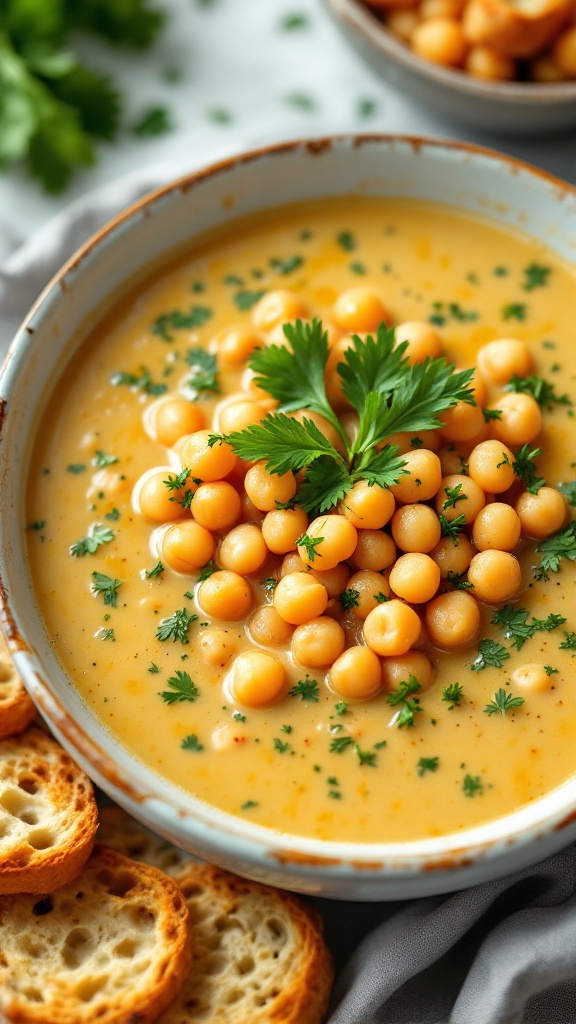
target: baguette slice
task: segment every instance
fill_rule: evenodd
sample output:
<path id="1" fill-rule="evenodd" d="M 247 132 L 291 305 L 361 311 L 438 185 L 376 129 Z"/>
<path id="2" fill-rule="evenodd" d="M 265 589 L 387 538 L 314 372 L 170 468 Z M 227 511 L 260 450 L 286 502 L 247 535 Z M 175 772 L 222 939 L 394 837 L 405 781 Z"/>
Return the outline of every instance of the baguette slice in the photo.
<path id="1" fill-rule="evenodd" d="M 119 807 L 107 805 L 100 808 L 100 818 L 96 841 L 113 849 L 134 860 L 154 866 L 171 877 L 191 861 L 191 855 L 159 837 L 140 824 Z"/>
<path id="2" fill-rule="evenodd" d="M 39 728 L 30 727 L 22 734 L 0 740 L 0 895 L 25 892 L 37 894 L 48 893 L 66 883 L 79 874 L 90 854 L 97 826 L 97 809 L 90 780 L 56 742 Z"/>
<path id="3" fill-rule="evenodd" d="M 153 1024 L 180 988 L 189 969 L 191 957 L 186 904 L 177 885 L 152 866 L 138 864 L 105 847 L 97 846 L 80 877 L 41 899 L 28 894 L 0 897 L 0 1012 L 9 1024 Z"/>
<path id="4" fill-rule="evenodd" d="M 36 712 L 35 706 L 28 694 L 19 675 L 16 670 L 11 659 L 4 635 L 0 631 L 0 740 L 6 737 L 22 731 L 31 723 L 35 716 Z"/>
<path id="5" fill-rule="evenodd" d="M 178 997 L 160 1019 L 159 1024 L 320 1024 L 327 1009 L 333 977 L 331 958 L 323 940 L 321 918 L 313 909 L 293 895 L 245 880 L 209 865 L 191 863 L 176 876 L 187 902 L 194 939 L 195 954 L 192 969 Z"/>

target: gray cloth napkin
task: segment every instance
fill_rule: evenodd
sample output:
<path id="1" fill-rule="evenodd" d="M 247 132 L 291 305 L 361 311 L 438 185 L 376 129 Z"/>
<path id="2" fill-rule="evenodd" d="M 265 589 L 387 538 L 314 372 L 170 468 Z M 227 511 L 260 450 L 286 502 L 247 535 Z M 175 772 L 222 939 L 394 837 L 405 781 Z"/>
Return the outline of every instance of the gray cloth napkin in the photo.
<path id="1" fill-rule="evenodd" d="M 356 904 L 316 899 L 315 903 L 325 918 L 327 940 L 334 953 L 338 974 L 328 1024 L 576 1024 L 576 859 L 573 847 L 537 866 L 460 893 L 399 904 L 388 903 Z M 12 240 L 0 224 L 0 354 L 2 358 L 20 320 L 55 271 L 78 246 L 123 207 L 177 174 L 173 166 L 148 169 L 80 198 L 21 247 L 9 253 Z"/>

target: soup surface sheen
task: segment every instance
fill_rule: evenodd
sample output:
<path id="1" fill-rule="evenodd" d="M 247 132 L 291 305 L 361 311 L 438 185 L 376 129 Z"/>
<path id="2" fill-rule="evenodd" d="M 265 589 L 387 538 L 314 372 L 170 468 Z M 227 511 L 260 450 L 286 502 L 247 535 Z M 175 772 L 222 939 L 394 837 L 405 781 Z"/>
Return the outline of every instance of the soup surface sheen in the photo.
<path id="1" fill-rule="evenodd" d="M 208 347 L 219 331 L 233 323 L 251 330 L 255 302 L 269 289 L 291 289 L 314 315 L 332 323 L 334 303 L 345 290 L 365 285 L 378 294 L 395 322 L 430 321 L 440 334 L 446 355 L 460 367 L 473 366 L 479 349 L 495 338 L 514 338 L 528 343 L 536 374 L 554 383 L 557 394 L 575 398 L 574 271 L 529 239 L 444 208 L 408 202 L 360 199 L 294 206 L 234 226 L 156 274 L 108 312 L 59 381 L 40 421 L 29 477 L 27 508 L 29 564 L 42 616 L 60 662 L 94 714 L 143 762 L 197 797 L 232 814 L 287 833 L 367 843 L 424 839 L 462 830 L 512 812 L 548 792 L 574 774 L 576 732 L 574 603 L 575 564 L 565 558 L 547 580 L 533 580 L 536 541 L 521 541 L 515 550 L 522 569 L 522 587 L 509 603 L 528 612 L 518 623 L 560 615 L 561 625 L 529 630 L 524 643 L 492 620 L 498 607 L 481 603 L 481 631 L 471 646 L 448 654 L 419 639 L 435 669 L 432 685 L 418 694 L 420 712 L 403 728 L 384 688 L 373 700 L 345 701 L 328 687 L 326 672 L 293 663 L 288 645 L 265 648 L 284 664 L 290 689 L 301 680 L 318 681 L 315 689 L 284 696 L 270 707 L 249 708 L 232 699 L 227 677 L 236 655 L 255 646 L 244 621 L 212 622 L 197 602 L 199 568 L 187 576 L 165 567 L 155 575 L 157 527 L 133 508 L 133 490 L 142 473 L 160 466 L 166 478 L 181 471 L 178 458 L 146 432 L 146 411 L 166 387 L 178 390 L 190 377 L 187 350 Z M 543 411 L 543 429 L 531 446 L 542 448 L 537 470 L 552 488 L 575 479 L 573 406 L 554 403 Z M 245 364 L 228 367 L 219 361 L 219 396 L 206 390 L 197 399 L 210 429 L 212 412 L 224 396 L 240 391 Z M 270 555 L 261 570 L 249 577 L 254 608 L 274 599 L 262 579 L 279 578 L 283 555 Z M 160 621 L 183 609 L 197 616 L 179 637 L 157 638 Z M 477 671 L 478 643 L 484 637 L 502 646 L 495 662 Z M 525 701 L 502 712 L 486 713 L 500 687 Z M 339 615 L 349 643 L 361 644 L 361 624 L 349 609 Z M 515 670 L 536 663 L 545 686 L 523 686 Z M 487 400 L 496 405 L 503 386 L 491 386 Z M 446 687 L 461 687 L 459 702 L 447 699 Z M 178 685 L 195 698 L 176 700 Z"/>

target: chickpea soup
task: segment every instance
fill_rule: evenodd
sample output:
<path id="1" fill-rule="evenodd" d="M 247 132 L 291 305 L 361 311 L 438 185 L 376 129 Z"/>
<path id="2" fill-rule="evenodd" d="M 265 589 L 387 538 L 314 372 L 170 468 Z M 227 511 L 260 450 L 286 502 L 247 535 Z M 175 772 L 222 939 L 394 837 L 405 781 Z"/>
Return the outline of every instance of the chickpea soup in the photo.
<path id="1" fill-rule="evenodd" d="M 31 574 L 48 635 L 67 674 L 96 716 L 142 761 L 200 799 L 260 825 L 294 834 L 362 842 L 413 840 L 453 833 L 507 814 L 540 797 L 575 774 L 574 601 L 576 531 L 571 506 L 576 505 L 573 330 L 574 270 L 531 240 L 440 206 L 371 198 L 298 205 L 236 224 L 160 271 L 107 312 L 57 384 L 39 423 L 28 484 L 27 529 Z"/>

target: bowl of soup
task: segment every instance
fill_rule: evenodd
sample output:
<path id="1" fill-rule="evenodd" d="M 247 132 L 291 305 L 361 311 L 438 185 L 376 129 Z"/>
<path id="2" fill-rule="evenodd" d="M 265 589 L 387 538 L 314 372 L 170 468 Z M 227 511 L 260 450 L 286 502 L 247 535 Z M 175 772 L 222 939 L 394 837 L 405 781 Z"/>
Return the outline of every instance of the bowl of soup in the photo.
<path id="1" fill-rule="evenodd" d="M 39 298 L 10 350 L 1 381 L 2 620 L 19 669 L 50 728 L 101 788 L 151 828 L 198 855 L 251 877 L 300 891 L 356 900 L 405 898 L 468 886 L 538 861 L 576 836 L 574 633 L 574 356 L 571 348 L 576 250 L 576 195 L 571 187 L 498 154 L 465 145 L 399 137 L 324 138 L 258 151 L 179 180 L 131 207 L 76 254 Z"/>

